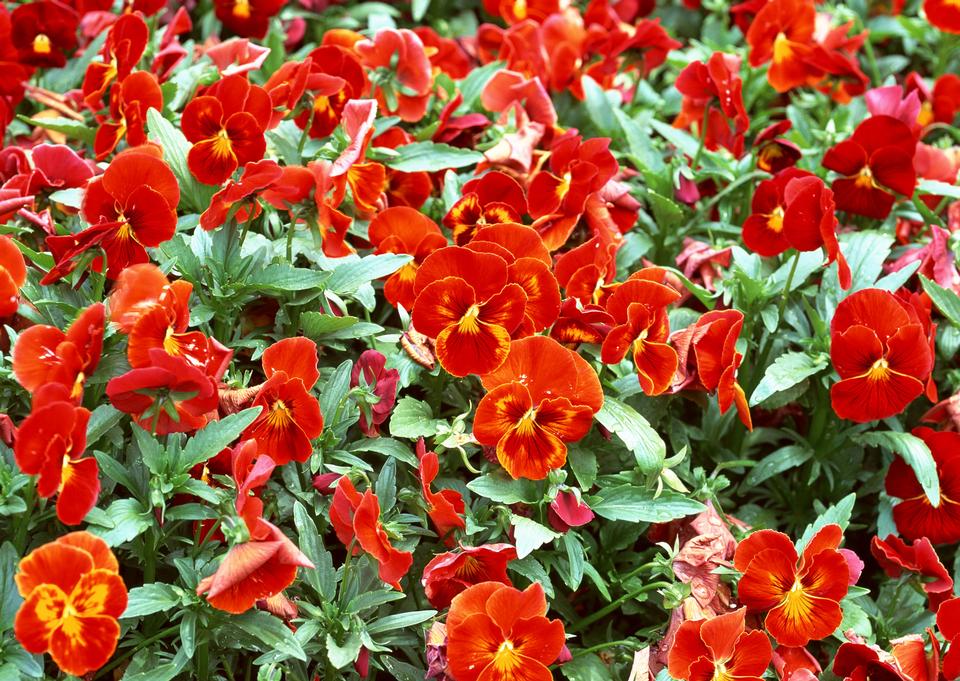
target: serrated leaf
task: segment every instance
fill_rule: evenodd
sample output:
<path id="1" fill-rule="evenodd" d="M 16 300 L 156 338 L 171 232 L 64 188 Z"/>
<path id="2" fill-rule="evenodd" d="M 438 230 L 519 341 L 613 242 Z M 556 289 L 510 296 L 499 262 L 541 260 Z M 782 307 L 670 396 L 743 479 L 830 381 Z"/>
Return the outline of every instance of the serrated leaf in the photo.
<path id="1" fill-rule="evenodd" d="M 126 609 L 120 617 L 122 619 L 130 619 L 168 610 L 181 604 L 180 592 L 170 584 L 150 583 L 130 590 L 128 596 L 128 604 Z"/>
<path id="2" fill-rule="evenodd" d="M 251 610 L 239 615 L 231 617 L 228 621 L 230 625 L 238 628 L 261 643 L 264 651 L 276 651 L 287 657 L 305 661 L 307 657 L 301 645 L 287 626 L 279 619 L 265 612 L 256 610 Z"/>
<path id="3" fill-rule="evenodd" d="M 523 559 L 545 544 L 559 538 L 560 534 L 533 520 L 523 516 L 511 515 L 510 522 L 514 529 L 515 544 L 518 558 Z"/>
<path id="4" fill-rule="evenodd" d="M 931 504 L 936 508 L 940 503 L 940 486 L 936 463 L 928 446 L 922 439 L 909 433 L 886 431 L 864 433 L 854 437 L 854 441 L 865 445 L 883 447 L 899 455 L 912 469 Z"/>
<path id="5" fill-rule="evenodd" d="M 421 437 L 433 437 L 437 432 L 437 425 L 442 422 L 433 418 L 433 414 L 429 405 L 414 398 L 407 396 L 398 401 L 395 407 L 389 423 L 391 436 L 412 439 L 417 439 Z"/>
<path id="6" fill-rule="evenodd" d="M 340 295 L 349 295 L 356 292 L 358 288 L 362 285 L 392 274 L 408 263 L 412 259 L 410 255 L 388 253 L 384 254 L 370 255 L 360 258 L 345 260 L 331 271 L 326 287 L 330 290 Z"/>
<path id="7" fill-rule="evenodd" d="M 217 454 L 240 436 L 243 431 L 255 421 L 262 408 L 258 406 L 228 416 L 218 421 L 210 422 L 195 434 L 185 445 L 180 456 L 179 465 L 180 471 L 188 471 L 196 465 L 208 460 Z"/>
<path id="8" fill-rule="evenodd" d="M 427 141 L 420 141 L 398 147 L 395 152 L 387 157 L 384 162 L 390 168 L 404 172 L 437 172 L 452 168 L 462 168 L 474 165 L 483 160 L 483 154 L 477 151 L 451 146 L 446 144 Z"/>
<path id="9" fill-rule="evenodd" d="M 542 495 L 538 493 L 536 482 L 524 479 L 513 479 L 501 472 L 484 474 L 467 483 L 467 488 L 475 494 L 498 503 L 509 504 L 521 503 L 530 504 L 535 504 Z"/>
<path id="10" fill-rule="evenodd" d="M 617 435 L 634 454 L 639 468 L 644 473 L 658 472 L 662 467 L 666 454 L 666 446 L 659 434 L 654 431 L 647 420 L 632 407 L 606 395 L 602 408 L 596 415 L 596 420 L 609 430 Z"/>
<path id="11" fill-rule="evenodd" d="M 590 500 L 589 504 L 594 513 L 610 520 L 622 520 L 632 522 L 662 523 L 696 514 L 705 510 L 705 506 L 697 501 L 672 492 L 664 492 L 655 499 L 652 491 L 629 485 L 623 485 L 605 489 Z"/>
<path id="12" fill-rule="evenodd" d="M 750 398 L 750 405 L 755 406 L 774 394 L 786 390 L 828 366 L 829 362 L 828 356 L 824 354 L 814 356 L 801 352 L 788 352 L 778 357 L 767 369 L 763 377 Z"/>

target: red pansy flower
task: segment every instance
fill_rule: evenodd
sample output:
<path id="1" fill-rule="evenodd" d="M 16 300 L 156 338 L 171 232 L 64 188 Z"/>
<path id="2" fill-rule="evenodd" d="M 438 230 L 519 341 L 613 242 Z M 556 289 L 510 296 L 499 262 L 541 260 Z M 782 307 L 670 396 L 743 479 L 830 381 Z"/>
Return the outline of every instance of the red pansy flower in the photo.
<path id="1" fill-rule="evenodd" d="M 550 504 L 548 510 L 548 521 L 553 528 L 560 532 L 566 532 L 571 528 L 585 525 L 594 519 L 595 515 L 591 508 L 586 504 L 578 494 L 568 489 L 559 491 L 554 499 Z"/>
<path id="2" fill-rule="evenodd" d="M 439 472 L 439 459 L 436 452 L 426 450 L 424 441 L 422 437 L 417 444 L 417 454 L 419 461 L 419 473 L 422 493 L 427 505 L 428 514 L 436 529 L 439 536 L 447 546 L 453 546 L 455 542 L 454 537 L 454 531 L 458 529 L 463 530 L 466 526 L 463 516 L 465 506 L 461 495 L 457 490 L 445 489 L 438 492 L 433 492 L 431 487 Z"/>
<path id="3" fill-rule="evenodd" d="M 208 232 L 222 226 L 231 216 L 239 225 L 259 215 L 262 210 L 255 196 L 281 178 L 283 173 L 282 168 L 273 160 L 265 159 L 245 164 L 239 181 L 229 180 L 211 199 L 210 204 L 200 216 L 200 226 Z"/>
<path id="4" fill-rule="evenodd" d="M 562 467 L 566 461 L 567 451 L 565 443 L 578 441 L 585 436 L 592 424 L 593 416 L 603 405 L 603 393 L 596 374 L 587 362 L 549 337 L 533 336 L 511 342 L 508 355 L 500 368 L 480 378 L 487 392 L 477 407 L 473 429 L 475 438 L 483 445 L 495 446 L 498 460 L 513 478 L 543 479 L 551 469 Z"/>
<path id="5" fill-rule="evenodd" d="M 603 341 L 601 349 L 601 360 L 606 364 L 619 364 L 631 351 L 641 388 L 646 395 L 654 396 L 665 392 L 671 385 L 678 366 L 678 354 L 667 342 L 670 333 L 667 307 L 681 297 L 675 289 L 658 282 L 663 280 L 663 271 L 651 267 L 635 273 L 625 282 L 616 288 L 607 300 L 605 306 L 606 312 L 614 318 L 614 325 Z"/>
<path id="6" fill-rule="evenodd" d="M 216 16 L 228 30 L 242 37 L 261 39 L 265 38 L 269 25 L 270 19 L 277 14 L 285 4 L 285 0 L 214 0 L 214 7 Z"/>
<path id="7" fill-rule="evenodd" d="M 5 317 L 15 314 L 19 307 L 19 301 L 20 289 L 26 280 L 26 266 L 24 258 L 20 250 L 9 236 L 3 235 L 0 239 L 0 317 Z"/>
<path id="8" fill-rule="evenodd" d="M 66 332 L 49 325 L 35 325 L 23 331 L 19 336 L 13 350 L 12 359 L 13 372 L 16 379 L 26 390 L 33 392 L 50 383 L 59 383 L 67 387 L 73 400 L 79 403 L 84 384 L 96 368 L 101 357 L 104 330 L 105 310 L 101 303 L 95 303 L 81 312 Z"/>
<path id="9" fill-rule="evenodd" d="M 746 36 L 750 51 L 749 57 L 750 65 L 755 67 L 770 62 L 767 76 L 769 84 L 778 92 L 784 92 L 799 86 L 813 84 L 820 79 L 821 73 L 809 65 L 808 58 L 812 51 L 816 16 L 814 0 L 771 0 L 761 8 L 752 22 Z"/>
<path id="10" fill-rule="evenodd" d="M 256 439 L 261 453 L 271 457 L 279 466 L 293 461 L 305 462 L 313 452 L 311 441 L 322 433 L 324 421 L 317 399 L 309 393 L 319 378 L 317 347 L 312 340 L 302 337 L 279 340 L 265 350 L 262 357 L 263 370 L 267 380 L 259 389 L 253 405 L 263 407 L 258 417 L 244 432 L 242 437 Z"/>
<path id="11" fill-rule="evenodd" d="M 223 78 L 204 91 L 202 95 L 191 100 L 184 109 L 181 124 L 184 135 L 192 144 L 187 160 L 191 172 L 200 182 L 219 186 L 239 167 L 262 158 L 266 148 L 263 127 L 270 118 L 272 110 L 271 98 L 263 88 L 249 83 L 244 75 L 234 75 Z"/>
<path id="12" fill-rule="evenodd" d="M 425 48 L 419 36 L 409 29 L 382 29 L 371 39 L 361 39 L 354 44 L 354 50 L 360 56 L 363 66 L 379 76 L 374 82 L 375 94 L 382 110 L 395 115 L 408 122 L 418 122 L 425 114 L 433 83 L 432 70 Z"/>
<path id="13" fill-rule="evenodd" d="M 956 34 L 960 34 L 960 8 L 950 0 L 924 0 L 923 5 L 923 11 L 931 25 L 947 33 Z"/>
<path id="14" fill-rule="evenodd" d="M 285 87 L 290 89 L 288 104 L 294 109 L 304 91 L 308 93 L 308 106 L 299 110 L 294 120 L 299 128 L 309 130 L 309 136 L 319 139 L 328 136 L 339 125 L 343 110 L 348 102 L 363 96 L 368 86 L 367 77 L 357 57 L 343 48 L 331 45 L 323 45 L 310 52 L 299 73 L 293 72 L 294 64 L 286 64 L 269 79 L 266 86 L 276 104 L 277 96 L 287 90 L 278 88 L 282 82 L 295 79 Z"/>
<path id="15" fill-rule="evenodd" d="M 499 367 L 506 357 L 510 346 L 510 335 L 523 322 L 527 298 L 522 287 L 510 282 L 507 263 L 500 255 L 476 252 L 463 247 L 451 246 L 436 250 L 424 260 L 417 272 L 414 284 L 416 298 L 412 312 L 413 324 L 419 332 L 436 340 L 436 356 L 445 370 L 456 376 L 487 373 Z"/>
<path id="16" fill-rule="evenodd" d="M 754 140 L 754 146 L 757 150 L 756 155 L 758 168 L 772 174 L 776 174 L 795 165 L 802 155 L 800 148 L 796 145 L 780 136 L 786 133 L 792 127 L 792 123 L 788 118 L 772 124 L 760 132 Z"/>
<path id="17" fill-rule="evenodd" d="M 447 608 L 454 597 L 471 586 L 483 582 L 498 582 L 512 587 L 506 571 L 507 564 L 518 557 L 516 550 L 512 545 L 500 543 L 483 545 L 478 547 L 461 546 L 458 551 L 440 554 L 436 556 L 425 566 L 421 583 L 424 588 L 426 596 L 433 607 L 439 609 Z"/>
<path id="18" fill-rule="evenodd" d="M 850 138 L 830 148 L 823 157 L 823 166 L 842 175 L 832 183 L 838 209 L 876 219 L 886 219 L 896 199 L 894 192 L 908 197 L 912 196 L 916 185 L 916 175 L 913 165 L 916 141 L 906 124 L 890 116 L 881 115 L 868 118 L 859 125 Z"/>
<path id="19" fill-rule="evenodd" d="M 252 43 L 246 38 L 232 38 L 207 48 L 205 53 L 213 62 L 222 76 L 247 73 L 260 69 L 271 52 L 270 48 Z"/>
<path id="20" fill-rule="evenodd" d="M 127 607 L 127 591 L 115 557 L 104 541 L 86 532 L 75 532 L 63 536 L 34 550 L 21 561 L 15 578 L 20 595 L 25 599 L 17 612 L 14 624 L 16 638 L 26 651 L 35 654 L 50 653 L 54 662 L 64 673 L 81 677 L 102 667 L 114 653 L 120 634 L 118 619 Z"/>
<path id="21" fill-rule="evenodd" d="M 943 660 L 943 677 L 951 680 L 960 677 L 960 598 L 952 598 L 941 605 L 937 613 L 936 621 L 937 627 L 950 646 L 948 651 Z"/>
<path id="22" fill-rule="evenodd" d="M 758 681 L 763 677 L 772 660 L 772 647 L 766 635 L 760 630 L 745 631 L 746 608 L 741 608 L 736 611 L 720 615 L 711 619 L 687 620 L 680 625 L 668 656 L 668 671 L 674 679 L 686 681 L 708 681 L 719 677 Z"/>
<path id="23" fill-rule="evenodd" d="M 432 220 L 415 209 L 405 206 L 392 206 L 378 213 L 370 222 L 368 238 L 373 245 L 376 253 L 399 253 L 411 255 L 413 259 L 387 278 L 384 287 L 384 296 L 394 306 L 402 305 L 406 310 L 411 310 L 415 301 L 414 284 L 418 268 L 425 258 L 434 251 L 447 245 L 447 241 L 440 229 Z"/>
<path id="24" fill-rule="evenodd" d="M 77 47 L 77 31 L 79 20 L 77 13 L 69 6 L 54 0 L 38 0 L 34 2 L 17 5 L 10 14 L 11 27 L 10 38 L 21 63 L 39 67 L 63 67 L 66 63 L 66 54 L 70 53 Z"/>
<path id="25" fill-rule="evenodd" d="M 953 580 L 941 561 L 928 538 L 922 537 L 913 541 L 912 545 L 908 545 L 896 535 L 890 535 L 883 541 L 877 535 L 871 539 L 871 552 L 889 577 L 894 578 L 898 577 L 905 571 L 915 573 L 923 579 L 922 586 L 928 597 L 930 610 L 936 612 L 940 604 L 951 597 L 953 592 Z"/>
<path id="26" fill-rule="evenodd" d="M 121 15 L 110 29 L 101 52 L 102 61 L 90 63 L 87 67 L 82 86 L 83 99 L 91 108 L 96 108 L 113 81 L 122 82 L 136 67 L 143 55 L 149 38 L 149 29 L 141 16 L 133 13 Z"/>
<path id="27" fill-rule="evenodd" d="M 570 349 L 576 349 L 581 343 L 600 344 L 615 323 L 613 317 L 600 306 L 591 304 L 584 306 L 577 298 L 567 298 L 562 303 L 560 313 L 549 334 L 553 338 Z"/>
<path id="28" fill-rule="evenodd" d="M 879 289 L 866 289 L 854 293 L 840 302 L 831 322 L 831 359 L 841 380 L 831 387 L 831 404 L 839 417 L 862 423 L 897 415 L 922 393 L 934 361 L 922 323 L 914 308 L 890 293 Z"/>
<path id="29" fill-rule="evenodd" d="M 477 179 L 472 179 L 463 186 L 461 196 L 443 218 L 443 224 L 451 230 L 455 242 L 459 245 L 463 245 L 470 241 L 477 229 L 486 225 L 505 223 L 521 223 L 521 218 L 527 211 L 527 200 L 523 189 L 516 180 L 499 171 L 492 171 Z"/>
<path id="30" fill-rule="evenodd" d="M 474 681 L 489 679 L 536 681 L 550 681 L 554 678 L 547 666 L 555 662 L 563 650 L 565 638 L 563 624 L 558 619 L 550 620 L 545 616 L 548 609 L 542 586 L 536 582 L 522 592 L 499 582 L 483 582 L 470 587 L 453 598 L 446 621 L 448 668 L 455 681 Z"/>
<path id="31" fill-rule="evenodd" d="M 834 632 L 842 620 L 840 601 L 859 575 L 859 570 L 855 574 L 846 557 L 837 549 L 843 537 L 839 525 L 827 525 L 814 535 L 799 558 L 793 544 L 785 534 L 770 530 L 761 530 L 753 533 L 738 545 L 734 558 L 734 568 L 744 573 L 738 584 L 739 600 L 752 612 L 768 612 L 764 622 L 767 632 L 780 644 L 786 646 L 805 646 L 809 641 L 825 638 Z"/>
<path id="32" fill-rule="evenodd" d="M 399 373 L 397 369 L 386 369 L 386 356 L 375 350 L 368 350 L 363 352 L 354 364 L 351 374 L 351 388 L 356 388 L 362 381 L 378 401 L 372 404 L 366 403 L 362 404 L 359 425 L 362 432 L 369 437 L 376 437 L 379 433 L 379 428 L 388 418 L 396 402 L 397 387 L 399 380 Z"/>
<path id="33" fill-rule="evenodd" d="M 742 82 L 738 75 L 741 60 L 734 55 L 715 52 L 706 63 L 698 61 L 692 62 L 678 75 L 675 85 L 683 96 L 680 112 L 672 124 L 676 127 L 696 130 L 698 135 L 704 136 L 706 149 L 715 150 L 722 146 L 739 158 L 743 148 L 743 135 L 749 127 L 749 118 L 744 107 L 742 96 Z M 706 131 L 702 130 L 706 121 Z"/>
<path id="34" fill-rule="evenodd" d="M 90 412 L 71 401 L 69 388 L 59 383 L 49 383 L 35 392 L 31 412 L 18 429 L 14 447 L 14 456 L 19 469 L 29 475 L 38 475 L 37 492 L 42 499 L 58 494 L 56 507 L 58 518 L 66 525 L 78 525 L 95 504 L 100 490 L 97 461 L 92 457 L 83 458 L 86 442 L 86 430 Z"/>
<path id="35" fill-rule="evenodd" d="M 97 131 L 94 142 L 94 149 L 97 160 L 101 160 L 114 151 L 121 139 L 125 138 L 132 148 L 148 142 L 145 130 L 147 113 L 150 108 L 160 111 L 163 107 L 163 95 L 155 75 L 145 71 L 137 71 L 124 78 L 122 82 L 111 90 L 110 103 L 110 120 L 102 122 Z"/>
<path id="36" fill-rule="evenodd" d="M 870 679 L 884 678 L 893 681 L 936 681 L 939 677 L 939 645 L 931 632 L 932 656 L 928 659 L 922 637 L 918 635 L 911 635 L 891 642 L 891 652 L 887 653 L 876 646 L 855 642 L 844 642 L 837 651 L 832 668 L 833 674 L 848 681 L 866 681 Z"/>
<path id="37" fill-rule="evenodd" d="M 908 540 L 916 541 L 925 538 L 936 544 L 954 544 L 960 540 L 960 434 L 953 432 L 938 432 L 926 427 L 917 427 L 911 433 L 923 440 L 930 449 L 935 463 L 940 485 L 940 504 L 934 507 L 926 496 L 911 467 L 898 457 L 891 464 L 886 477 L 886 491 L 892 497 L 900 499 L 893 507 L 893 516 L 899 533 Z"/>
<path id="38" fill-rule="evenodd" d="M 402 591 L 399 581 L 409 570 L 412 564 L 413 557 L 412 553 L 398 550 L 392 545 L 380 519 L 380 508 L 377 496 L 369 489 L 362 495 L 357 491 L 349 477 L 344 474 L 337 483 L 329 513 L 336 534 L 345 547 L 353 547 L 354 555 L 365 552 L 377 562 L 380 579 L 397 590 Z"/>
<path id="39" fill-rule="evenodd" d="M 77 258 L 91 248 L 98 246 L 105 251 L 107 258 L 107 277 L 115 279 L 126 266 L 149 261 L 145 247 L 156 247 L 173 237 L 176 231 L 178 206 L 180 195 L 178 182 L 169 167 L 160 157 L 158 148 L 146 145 L 125 150 L 116 156 L 103 174 L 88 184 L 81 208 L 81 214 L 92 226 L 75 235 L 57 235 L 46 238 L 57 263 L 40 282 L 45 285 L 58 281 L 76 268 Z M 93 266 L 99 269 L 101 259 L 96 258 Z"/>

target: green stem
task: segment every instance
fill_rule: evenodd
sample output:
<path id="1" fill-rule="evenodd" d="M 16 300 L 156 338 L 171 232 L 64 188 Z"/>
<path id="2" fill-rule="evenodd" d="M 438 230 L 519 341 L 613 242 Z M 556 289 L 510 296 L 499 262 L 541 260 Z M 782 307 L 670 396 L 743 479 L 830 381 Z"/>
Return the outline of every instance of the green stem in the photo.
<path id="1" fill-rule="evenodd" d="M 314 119 L 315 113 L 315 109 L 311 106 L 309 117 L 301 135 L 298 145 L 298 154 L 302 162 L 302 156 Z"/>
<path id="2" fill-rule="evenodd" d="M 178 624 L 162 630 L 150 637 L 145 639 L 119 656 L 110 663 L 99 670 L 95 678 L 98 679 L 107 676 L 114 669 L 120 665 L 127 659 L 140 650 L 167 636 L 180 630 L 180 625 Z"/>
<path id="3" fill-rule="evenodd" d="M 590 647 L 576 650 L 571 653 L 574 658 L 598 651 L 620 646 L 627 646 L 637 650 L 641 645 L 639 642 L 628 639 L 601 643 Z"/>
<path id="4" fill-rule="evenodd" d="M 758 179 L 769 177 L 769 173 L 755 170 L 736 179 L 715 195 L 701 207 L 693 217 L 683 226 L 679 232 L 681 236 L 686 234 L 696 223 L 698 219 L 705 215 L 709 215 L 710 211 L 721 201 L 725 199 L 728 195 L 745 184 L 753 182 Z"/>
<path id="5" fill-rule="evenodd" d="M 750 388 L 748 395 L 752 393 L 758 383 L 773 345 L 774 334 L 766 333 L 758 352 L 756 360 L 753 365 L 749 383 Z M 778 309 L 777 326 L 781 324 L 800 257 L 801 251 L 796 251 L 784 285 Z"/>
<path id="6" fill-rule="evenodd" d="M 708 118 L 710 110 L 710 106 L 706 106 L 704 111 L 701 124 L 698 147 L 692 160 L 690 166 L 691 170 L 695 172 L 705 146 L 708 124 Z"/>
<path id="7" fill-rule="evenodd" d="M 868 65 L 871 75 L 873 85 L 878 88 L 882 83 L 882 77 L 870 37 L 869 32 L 864 43 L 864 52 L 867 58 Z M 856 20 L 856 31 L 861 32 L 865 30 L 865 26 L 863 20 L 858 16 Z"/>
<path id="8" fill-rule="evenodd" d="M 665 581 L 659 581 L 653 582 L 622 596 L 599 610 L 581 620 L 567 630 L 571 632 L 575 632 L 585 628 L 619 609 L 623 604 L 649 591 L 661 588 L 668 588 L 673 584 Z"/>
<path id="9" fill-rule="evenodd" d="M 208 647 L 208 637 L 206 632 L 200 641 L 199 641 L 195 652 L 196 656 L 196 669 L 198 681 L 207 681 L 209 674 Z"/>
<path id="10" fill-rule="evenodd" d="M 145 548 L 144 585 L 155 582 L 156 562 L 156 555 L 157 543 L 152 528 L 144 542 Z"/>

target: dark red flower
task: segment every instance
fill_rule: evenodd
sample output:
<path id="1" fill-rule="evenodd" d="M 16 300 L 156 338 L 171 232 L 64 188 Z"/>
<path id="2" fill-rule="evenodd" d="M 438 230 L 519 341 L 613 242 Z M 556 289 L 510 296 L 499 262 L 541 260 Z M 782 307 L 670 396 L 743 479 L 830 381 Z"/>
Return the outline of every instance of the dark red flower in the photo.
<path id="1" fill-rule="evenodd" d="M 54 0 L 39 0 L 16 6 L 10 14 L 11 26 L 10 38 L 18 54 L 18 60 L 22 63 L 40 67 L 63 67 L 66 63 L 66 55 L 72 52 L 77 46 L 77 31 L 79 20 L 77 13 L 69 6 Z"/>
<path id="2" fill-rule="evenodd" d="M 285 3 L 285 0 L 214 0 L 215 15 L 228 30 L 240 36 L 261 39 L 265 38 L 269 25 L 270 19 L 278 13 Z"/>
<path id="3" fill-rule="evenodd" d="M 375 350 L 368 350 L 363 352 L 354 364 L 351 374 L 351 387 L 356 388 L 362 383 L 375 402 L 361 402 L 360 428 L 368 437 L 376 437 L 379 433 L 379 426 L 387 420 L 395 405 L 399 375 L 398 369 L 386 369 L 386 356 Z"/>
<path id="4" fill-rule="evenodd" d="M 705 136 L 705 146 L 712 151 L 723 146 L 736 156 L 741 154 L 743 147 L 743 136 L 749 126 L 749 118 L 742 99 L 742 82 L 738 75 L 740 61 L 738 57 L 715 51 L 706 64 L 695 60 L 678 75 L 675 86 L 683 96 L 680 113 L 672 124 L 676 127 L 696 130 L 696 134 Z M 706 122 L 706 131 L 702 130 Z"/>
<path id="5" fill-rule="evenodd" d="M 421 581 L 427 597 L 433 607 L 439 609 L 447 608 L 454 597 L 471 586 L 483 582 L 498 582 L 509 586 L 513 585 L 506 572 L 507 563 L 517 558 L 516 548 L 508 544 L 488 544 L 477 547 L 461 546 L 458 551 L 436 555 L 425 567 Z"/>
<path id="6" fill-rule="evenodd" d="M 953 596 L 953 580 L 941 561 L 927 536 L 916 539 L 909 545 L 895 535 L 889 535 L 884 541 L 877 536 L 871 539 L 871 552 L 889 577 L 895 578 L 901 575 L 904 571 L 914 573 L 922 579 L 922 587 L 928 597 L 930 610 L 936 612 L 942 602 Z"/>

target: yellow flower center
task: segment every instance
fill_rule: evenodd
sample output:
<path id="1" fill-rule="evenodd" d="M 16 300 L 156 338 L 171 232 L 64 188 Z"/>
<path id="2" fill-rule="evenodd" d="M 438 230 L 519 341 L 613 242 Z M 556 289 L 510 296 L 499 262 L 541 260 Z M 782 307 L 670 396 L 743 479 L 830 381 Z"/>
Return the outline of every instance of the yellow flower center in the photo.
<path id="1" fill-rule="evenodd" d="M 859 187 L 871 188 L 876 187 L 872 172 L 868 166 L 864 166 L 860 171 L 856 177 L 856 185 Z"/>
<path id="2" fill-rule="evenodd" d="M 52 44 L 50 38 L 45 34 L 41 33 L 36 35 L 33 41 L 33 51 L 38 54 L 49 54 L 52 50 Z"/>
<path id="3" fill-rule="evenodd" d="M 174 328 L 168 326 L 162 345 L 165 351 L 170 355 L 180 355 L 180 345 L 178 341 L 174 336 Z"/>
<path id="4" fill-rule="evenodd" d="M 770 230 L 776 233 L 780 233 L 783 229 L 784 209 L 778 205 L 768 217 L 767 225 Z"/>
<path id="5" fill-rule="evenodd" d="M 251 16 L 250 0 L 235 0 L 232 11 L 233 15 L 237 18 L 242 19 L 247 19 Z"/>
<path id="6" fill-rule="evenodd" d="M 873 364 L 867 374 L 867 379 L 875 381 L 883 380 L 887 379 L 890 372 L 888 361 L 884 358 L 880 358 Z"/>
<path id="7" fill-rule="evenodd" d="M 789 59 L 793 53 L 791 42 L 783 32 L 780 32 L 775 39 L 773 46 L 773 62 L 778 63 Z"/>
<path id="8" fill-rule="evenodd" d="M 458 325 L 461 332 L 468 333 L 476 333 L 479 328 L 478 318 L 480 313 L 480 306 L 477 304 L 472 304 L 461 318 Z"/>
<path id="9" fill-rule="evenodd" d="M 284 428 L 294 421 L 290 409 L 282 400 L 277 400 L 273 405 L 267 419 L 268 425 L 273 428 Z"/>

